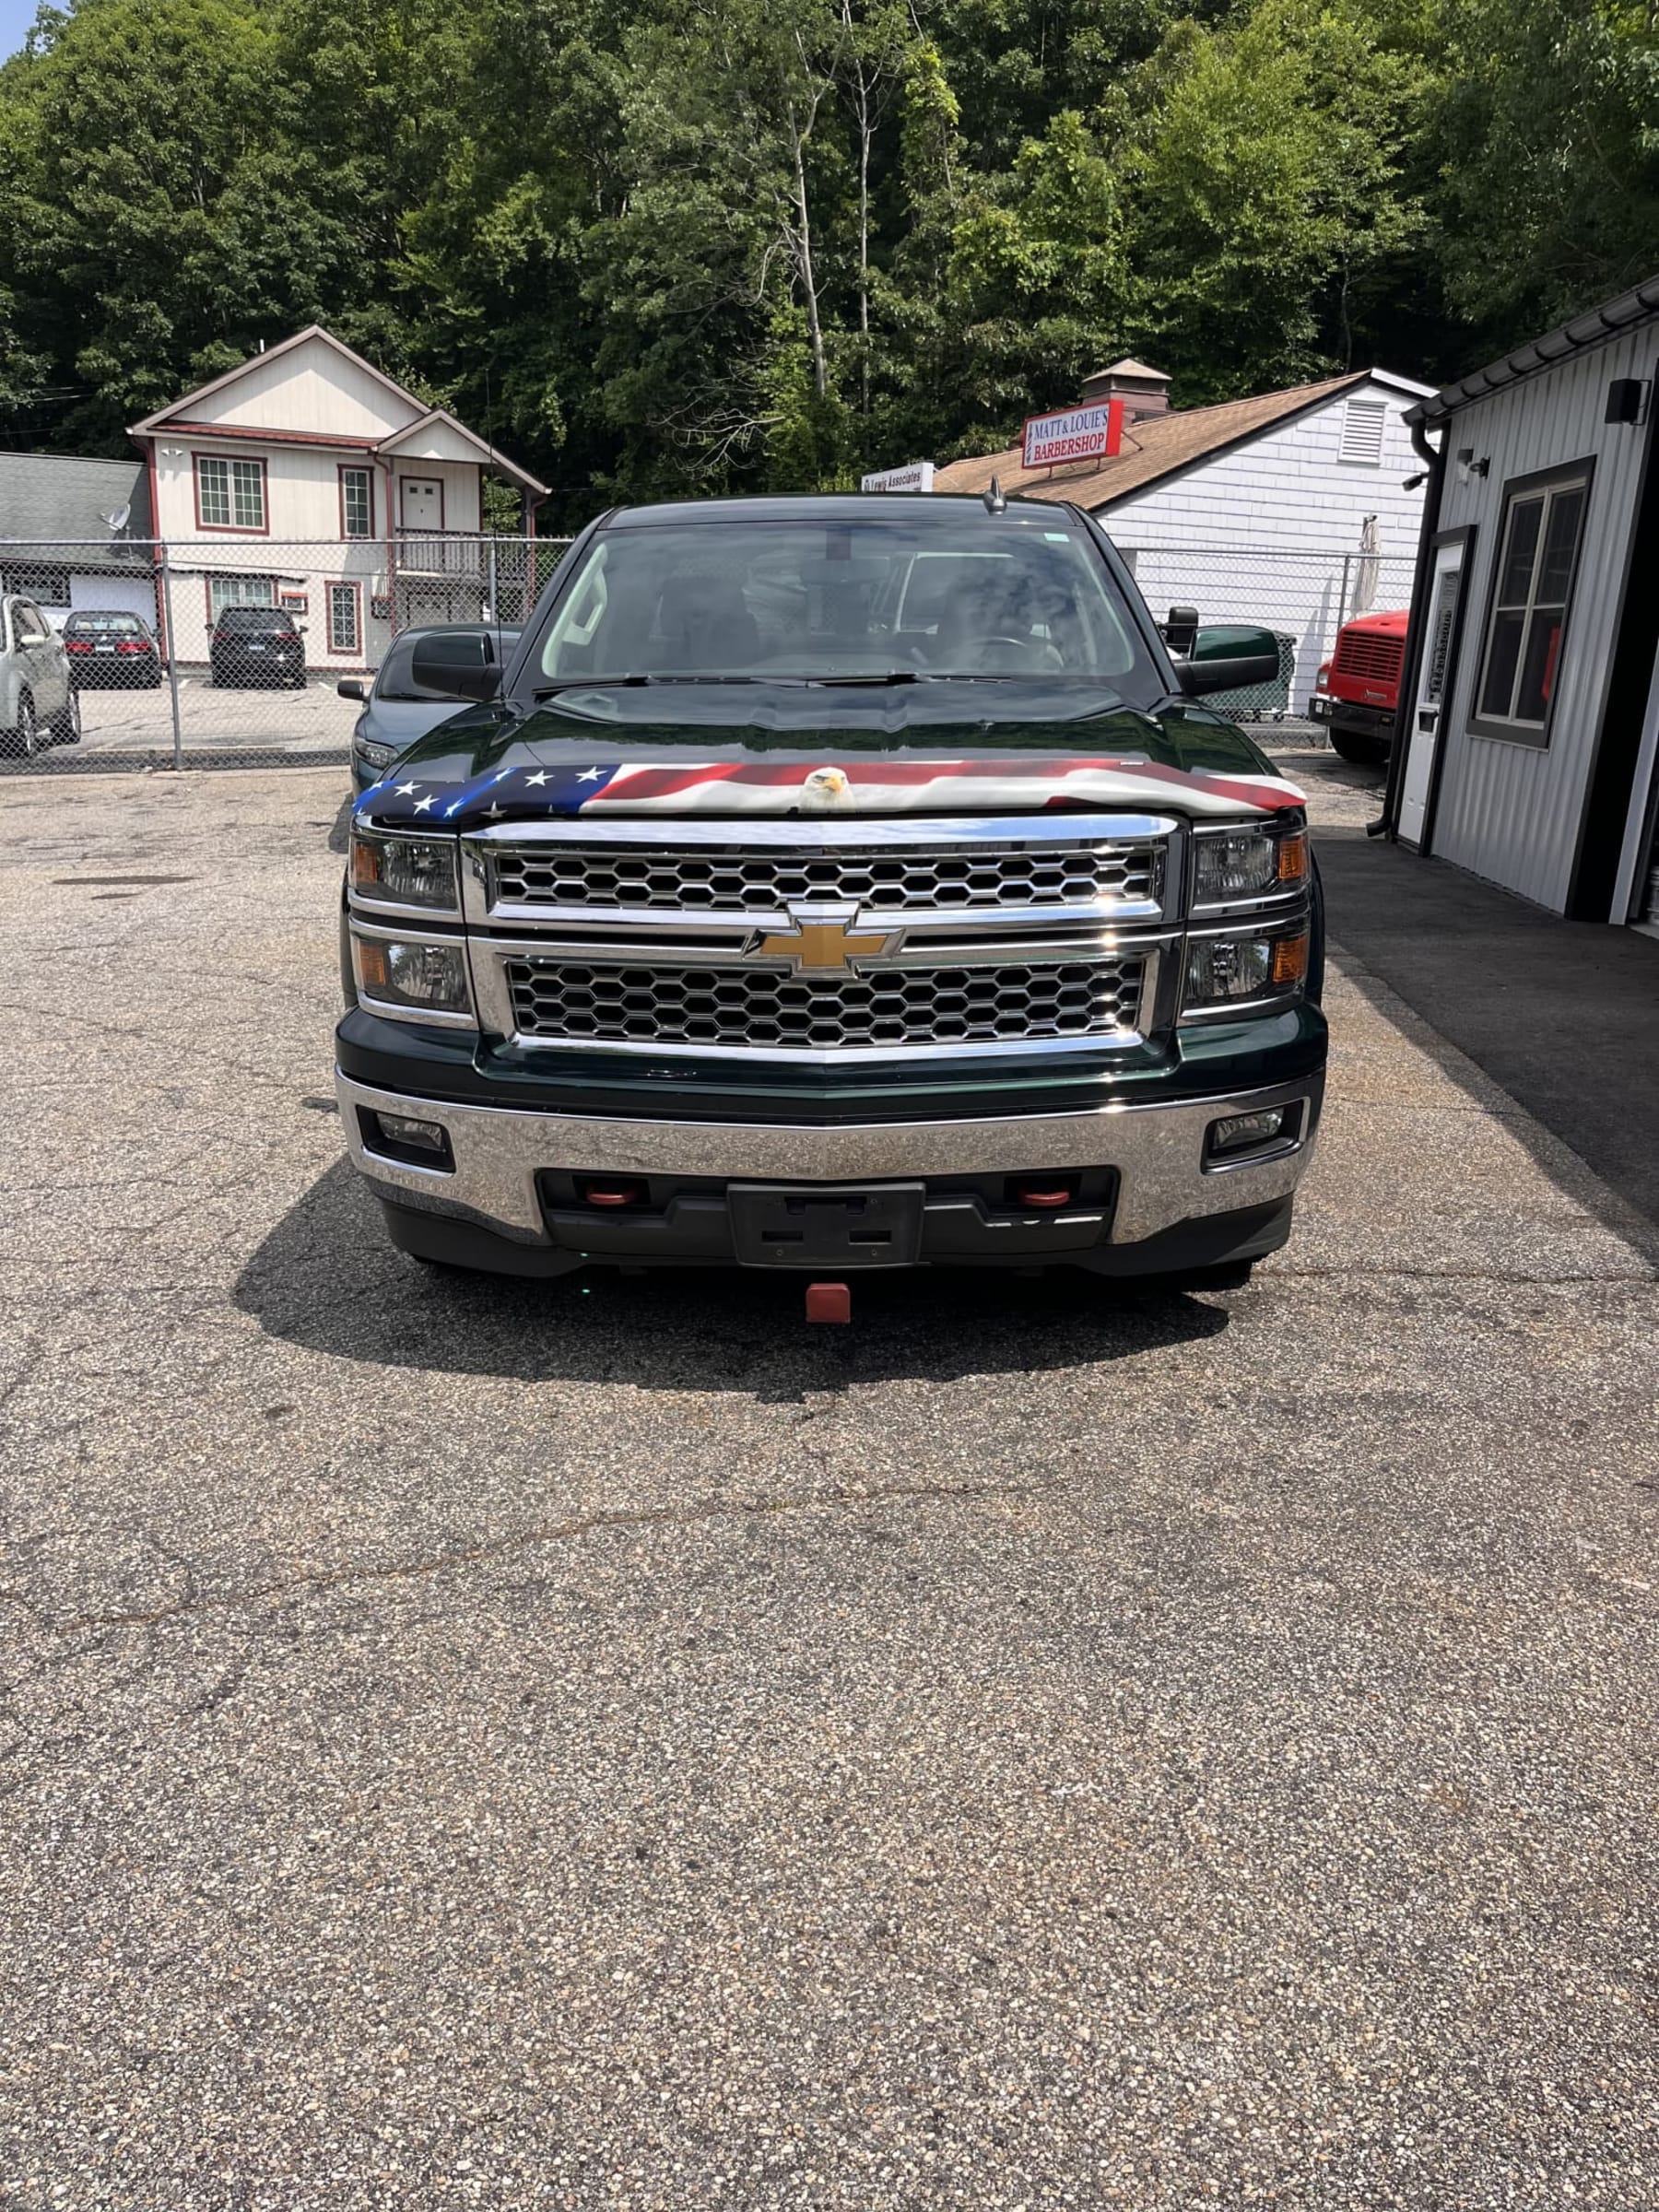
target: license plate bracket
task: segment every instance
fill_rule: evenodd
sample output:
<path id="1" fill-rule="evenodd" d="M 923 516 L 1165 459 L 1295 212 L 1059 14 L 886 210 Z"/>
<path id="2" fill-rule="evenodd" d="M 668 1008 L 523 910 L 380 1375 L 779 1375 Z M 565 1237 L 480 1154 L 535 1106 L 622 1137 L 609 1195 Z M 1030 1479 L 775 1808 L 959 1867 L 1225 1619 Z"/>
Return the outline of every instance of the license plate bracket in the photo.
<path id="1" fill-rule="evenodd" d="M 915 1265 L 920 1254 L 925 1185 L 917 1182 L 856 1185 L 803 1185 L 736 1182 L 728 1186 L 727 1202 L 735 1257 L 744 1265 L 830 1270 Z"/>

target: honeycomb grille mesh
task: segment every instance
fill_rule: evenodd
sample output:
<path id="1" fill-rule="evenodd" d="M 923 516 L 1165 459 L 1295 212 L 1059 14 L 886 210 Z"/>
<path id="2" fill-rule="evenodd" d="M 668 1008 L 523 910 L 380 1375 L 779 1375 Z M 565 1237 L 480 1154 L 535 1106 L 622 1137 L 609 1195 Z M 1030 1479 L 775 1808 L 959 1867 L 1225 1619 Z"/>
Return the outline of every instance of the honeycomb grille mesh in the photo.
<path id="1" fill-rule="evenodd" d="M 1008 1043 L 1121 1035 L 1135 1030 L 1144 965 L 1143 959 L 884 970 L 877 973 L 808 977 L 773 969 L 604 964 L 533 957 L 509 959 L 506 971 L 517 1031 L 521 1036 L 559 1041 L 783 1050 L 899 1049 L 987 1042 Z"/>
<path id="2" fill-rule="evenodd" d="M 601 908 L 719 913 L 775 912 L 790 901 L 859 901 L 870 912 L 967 911 L 1023 907 L 1111 906 L 1157 900 L 1161 888 L 1161 846 L 1152 843 L 957 852 L 900 849 L 815 852 L 740 850 L 683 853 L 554 842 L 496 849 L 491 855 L 495 905 Z"/>

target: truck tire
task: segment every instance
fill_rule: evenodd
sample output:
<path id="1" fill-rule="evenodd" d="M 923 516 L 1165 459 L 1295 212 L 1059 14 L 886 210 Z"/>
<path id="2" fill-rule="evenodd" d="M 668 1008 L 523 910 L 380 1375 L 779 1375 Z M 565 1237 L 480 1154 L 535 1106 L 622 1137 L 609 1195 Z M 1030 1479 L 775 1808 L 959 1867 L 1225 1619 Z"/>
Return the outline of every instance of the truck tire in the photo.
<path id="1" fill-rule="evenodd" d="M 1371 735 L 1353 732 L 1333 722 L 1330 731 L 1332 748 L 1338 756 L 1350 764 L 1367 766 L 1382 766 L 1388 759 L 1389 747 L 1386 743 Z"/>

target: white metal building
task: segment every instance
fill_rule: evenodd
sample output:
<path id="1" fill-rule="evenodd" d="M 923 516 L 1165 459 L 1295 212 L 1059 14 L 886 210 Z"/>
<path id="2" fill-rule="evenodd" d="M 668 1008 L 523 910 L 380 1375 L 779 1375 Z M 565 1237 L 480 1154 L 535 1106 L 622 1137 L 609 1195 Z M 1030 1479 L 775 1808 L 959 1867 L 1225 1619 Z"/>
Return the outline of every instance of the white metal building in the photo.
<path id="1" fill-rule="evenodd" d="M 984 491 L 994 475 L 1007 495 L 1073 502 L 1100 516 L 1156 614 L 1175 603 L 1194 605 L 1205 622 L 1259 621 L 1295 639 L 1292 703 L 1304 705 L 1342 621 L 1357 612 L 1406 606 L 1420 526 L 1424 472 L 1404 418 L 1431 387 L 1374 368 L 1199 409 L 1171 406 L 1168 376 L 1127 359 L 1086 380 L 1084 401 L 1123 399 L 1125 417 L 1122 451 L 1109 457 L 1027 471 L 1018 446 L 938 468 L 932 488 L 938 493 Z"/>
<path id="2" fill-rule="evenodd" d="M 1422 400 L 1406 418 L 1431 473 L 1386 816 L 1398 837 L 1567 917 L 1619 924 L 1654 918 L 1655 753 L 1659 739 L 1659 475 L 1654 464 L 1653 379 L 1659 350 L 1659 277 Z"/>

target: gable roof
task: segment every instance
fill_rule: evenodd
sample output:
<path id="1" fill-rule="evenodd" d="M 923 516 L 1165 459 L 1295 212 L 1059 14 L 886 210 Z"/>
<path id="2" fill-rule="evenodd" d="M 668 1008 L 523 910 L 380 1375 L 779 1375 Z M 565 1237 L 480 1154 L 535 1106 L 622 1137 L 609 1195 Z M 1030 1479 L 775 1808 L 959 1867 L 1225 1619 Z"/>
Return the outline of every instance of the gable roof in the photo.
<path id="1" fill-rule="evenodd" d="M 100 549 L 119 547 L 151 535 L 148 474 L 143 462 L 43 453 L 0 453 L 0 508 L 8 538 L 65 546 L 84 543 Z M 107 518 L 127 508 L 127 521 L 117 534 Z"/>
<path id="2" fill-rule="evenodd" d="M 132 425 L 129 435 L 137 436 L 163 429 L 172 418 L 184 416 L 193 406 L 308 343 L 320 342 L 417 412 L 425 412 L 423 403 L 318 324 L 312 324 L 255 355 Z"/>
<path id="3" fill-rule="evenodd" d="M 540 495 L 546 496 L 548 488 L 514 464 L 445 408 L 434 407 L 426 411 L 416 420 L 383 437 L 373 450 L 389 455 L 434 425 L 445 426 L 477 452 L 482 465 L 488 466 Z"/>
<path id="4" fill-rule="evenodd" d="M 1028 472 L 1021 466 L 1021 445 L 947 465 L 935 473 L 935 492 L 982 493 L 995 475 L 1006 494 L 1074 503 L 1099 512 L 1135 491 L 1249 441 L 1368 382 L 1377 382 L 1415 396 L 1426 394 L 1430 388 L 1385 371 L 1360 370 L 1318 382 L 1212 406 L 1138 418 L 1124 428 L 1120 453 L 1110 458 Z"/>
<path id="5" fill-rule="evenodd" d="M 512 463 L 444 409 L 430 407 L 321 325 L 313 323 L 132 425 L 128 434 L 136 439 L 189 423 L 189 410 L 203 400 L 309 343 L 324 345 L 412 410 L 411 420 L 376 442 L 358 437 L 342 441 L 365 450 L 389 452 L 413 432 L 440 419 L 478 450 L 481 465 L 492 467 L 542 498 L 550 488 Z M 281 442 L 297 435 L 251 425 L 219 424 L 218 434 Z M 191 423 L 193 432 L 209 426 Z"/>

